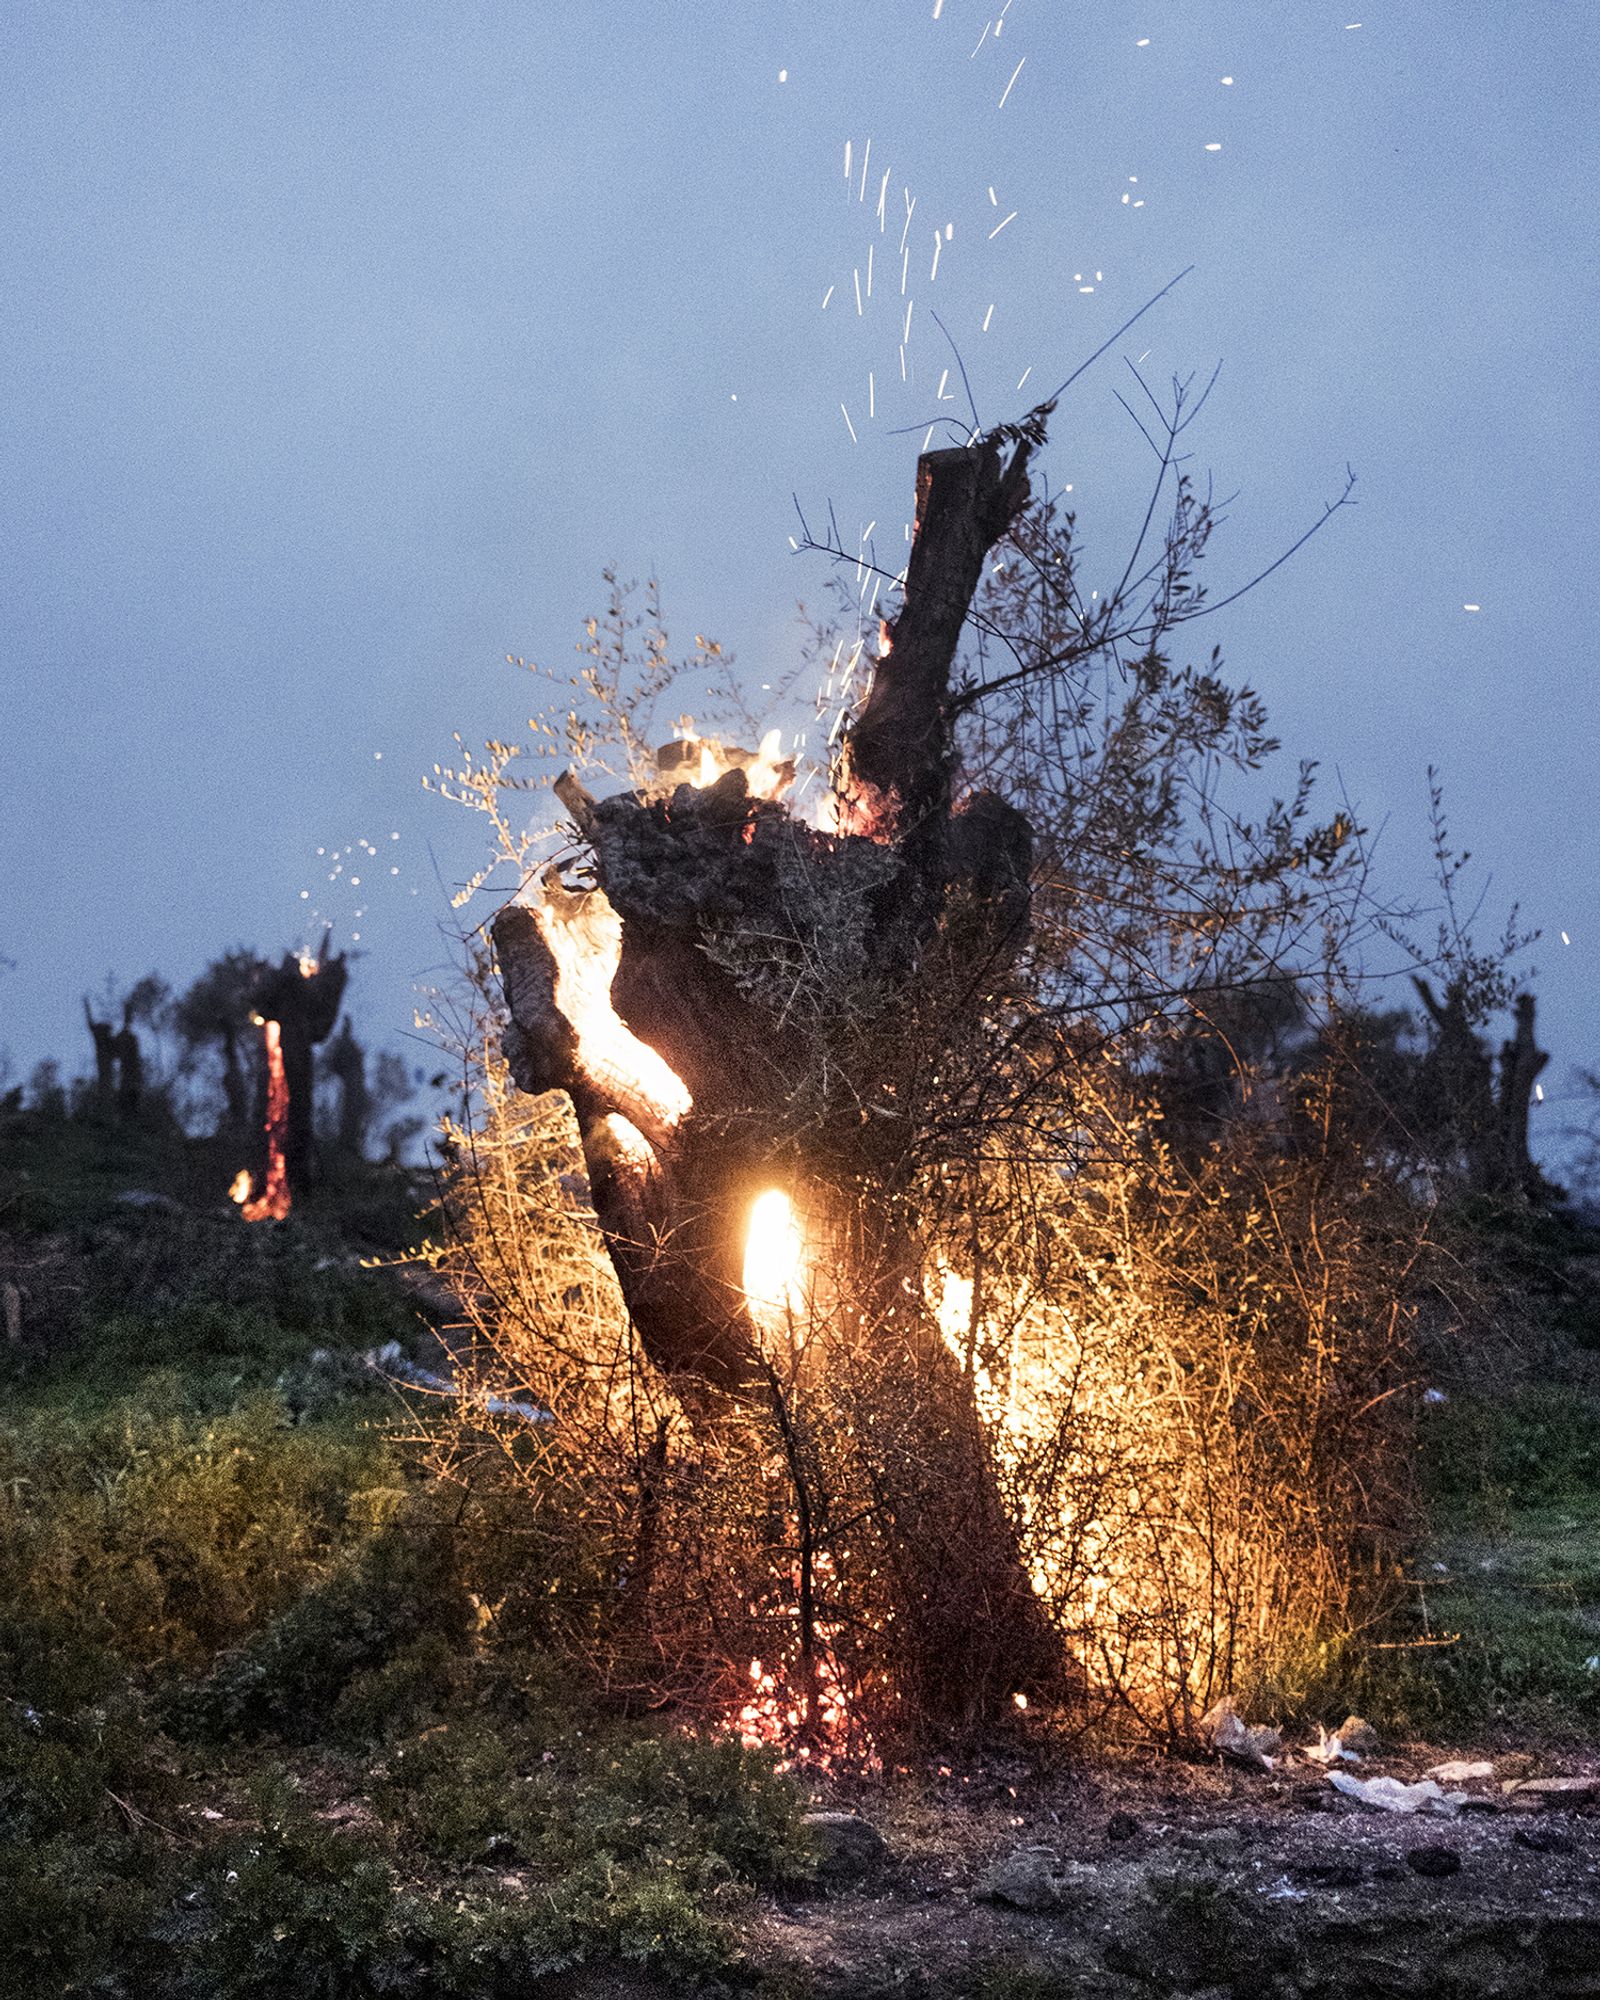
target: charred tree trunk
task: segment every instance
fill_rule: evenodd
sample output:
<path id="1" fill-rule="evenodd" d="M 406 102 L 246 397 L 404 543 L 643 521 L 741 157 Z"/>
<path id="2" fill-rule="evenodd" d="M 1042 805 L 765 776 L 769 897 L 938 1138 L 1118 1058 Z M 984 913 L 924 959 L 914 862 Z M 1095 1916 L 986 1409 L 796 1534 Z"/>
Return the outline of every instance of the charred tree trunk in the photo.
<path id="1" fill-rule="evenodd" d="M 129 1013 L 125 1010 L 123 1025 L 112 1039 L 117 1071 L 117 1106 L 119 1115 L 131 1121 L 137 1119 L 143 1102 L 144 1080 L 143 1054 Z"/>
<path id="2" fill-rule="evenodd" d="M 222 1054 L 222 1081 L 224 1108 L 217 1136 L 237 1137 L 247 1129 L 250 1118 L 249 1094 L 238 1045 L 238 1030 L 232 1020 L 224 1019 L 218 1025 L 216 1031 Z"/>
<path id="3" fill-rule="evenodd" d="M 279 1023 L 283 1066 L 288 1089 L 288 1109 L 285 1148 L 289 1186 L 298 1195 L 313 1183 L 316 1170 L 314 1109 L 315 1047 L 329 1036 L 335 1024 L 347 980 L 347 964 L 342 954 L 328 957 L 326 936 L 320 956 L 306 961 L 291 953 L 255 992 L 254 1010 L 265 1020 Z"/>
<path id="4" fill-rule="evenodd" d="M 1430 1112 L 1447 1148 L 1461 1160 L 1472 1192 L 1499 1197 L 1514 1195 L 1537 1201 L 1548 1197 L 1551 1190 L 1531 1155 L 1529 1127 L 1534 1088 L 1550 1057 L 1536 1046 L 1534 996 L 1518 995 L 1513 1008 L 1514 1033 L 1501 1047 L 1497 1074 L 1490 1048 L 1469 1022 L 1464 990 L 1452 983 L 1441 1002 L 1426 979 L 1415 975 L 1412 982 L 1432 1022 L 1435 1036 L 1424 1073 Z"/>
<path id="5" fill-rule="evenodd" d="M 569 889 L 554 874 L 495 919 L 494 938 L 510 1016 L 506 1056 L 521 1088 L 565 1091 L 576 1110 L 596 1210 L 640 1343 L 692 1412 L 766 1394 L 760 1332 L 742 1278 L 752 1200 L 778 1180 L 826 1214 L 833 1241 L 850 1244 L 851 1309 L 877 1379 L 909 1385 L 914 1423 L 886 1425 L 874 1440 L 877 1511 L 895 1571 L 903 1687 L 927 1723 L 962 1727 L 994 1717 L 1017 1690 L 1060 1691 L 1061 1651 L 1030 1586 L 1001 1501 L 971 1382 L 923 1303 L 913 1224 L 894 1204 L 913 1132 L 881 1082 L 856 1076 L 845 1103 L 790 1116 L 796 1080 L 808 1076 L 807 1028 L 728 969 L 741 937 L 802 957 L 838 910 L 865 911 L 862 950 L 888 1042 L 902 1026 L 957 904 L 966 959 L 1007 961 L 1026 932 L 1031 833 L 1024 816 L 988 794 L 953 807 L 950 669 L 986 556 L 1027 500 L 1027 459 L 1044 432 L 1042 413 L 1027 427 L 919 461 L 916 534 L 901 607 L 846 747 L 843 795 L 855 834 L 822 835 L 750 791 L 739 767 L 705 787 L 592 800 L 570 776 L 557 789 L 592 851 L 596 886 Z"/>
<path id="6" fill-rule="evenodd" d="M 1531 1155 L 1529 1125 L 1536 1081 L 1551 1059 L 1548 1053 L 1538 1048 L 1535 1035 L 1535 998 L 1525 993 L 1514 1000 L 1514 1035 L 1502 1045 L 1496 1102 L 1498 1150 L 1497 1169 L 1505 1190 L 1520 1193 L 1532 1200 L 1544 1199 L 1552 1191 Z"/>
<path id="7" fill-rule="evenodd" d="M 365 1162 L 373 1106 L 371 1093 L 366 1082 L 365 1054 L 354 1036 L 347 1018 L 326 1051 L 323 1059 L 325 1069 L 339 1084 L 339 1111 L 334 1144 L 339 1160 L 353 1166 Z"/>
<path id="8" fill-rule="evenodd" d="M 86 996 L 83 1002 L 86 1022 L 93 1041 L 95 1054 L 95 1104 L 101 1111 L 112 1109 L 116 1096 L 117 1036 L 109 1021 L 101 1022 L 94 1017 Z"/>

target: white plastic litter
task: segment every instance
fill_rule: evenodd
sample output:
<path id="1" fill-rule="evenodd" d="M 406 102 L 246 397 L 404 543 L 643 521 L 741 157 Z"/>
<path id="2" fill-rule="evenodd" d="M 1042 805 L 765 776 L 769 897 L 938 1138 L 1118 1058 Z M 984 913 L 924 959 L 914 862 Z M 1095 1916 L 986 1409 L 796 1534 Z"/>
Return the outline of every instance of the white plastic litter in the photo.
<path id="1" fill-rule="evenodd" d="M 1364 1779 L 1342 1771 L 1329 1771 L 1328 1781 L 1336 1790 L 1370 1809 L 1406 1814 L 1431 1813 L 1454 1817 L 1464 1801 L 1464 1795 L 1446 1791 L 1430 1777 L 1411 1784 L 1385 1775 Z"/>
<path id="2" fill-rule="evenodd" d="M 1360 1752 L 1345 1746 L 1339 1733 L 1329 1734 L 1319 1723 L 1317 1743 L 1305 1747 L 1302 1754 L 1309 1759 L 1325 1765 L 1341 1762 L 1360 1762 Z"/>

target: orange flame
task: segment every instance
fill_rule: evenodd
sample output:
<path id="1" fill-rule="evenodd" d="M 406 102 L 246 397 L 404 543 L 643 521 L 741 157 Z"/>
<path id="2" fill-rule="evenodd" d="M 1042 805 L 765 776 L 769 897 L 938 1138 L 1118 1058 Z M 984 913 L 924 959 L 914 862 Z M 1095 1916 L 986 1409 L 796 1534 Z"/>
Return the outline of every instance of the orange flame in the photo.
<path id="1" fill-rule="evenodd" d="M 280 1023 L 266 1019 L 263 1029 L 268 1071 L 267 1108 L 264 1128 L 267 1142 L 267 1168 L 265 1184 L 259 1197 L 245 1202 L 240 1212 L 246 1221 L 283 1220 L 290 1213 L 291 1195 L 288 1181 L 286 1149 L 289 1102 L 289 1092 L 283 1056 Z"/>
<path id="2" fill-rule="evenodd" d="M 685 733 L 657 753 L 657 762 L 663 772 L 698 789 L 706 788 L 735 768 L 743 770 L 751 798 L 773 801 L 779 799 L 795 779 L 795 761 L 781 756 L 782 732 L 775 728 L 765 732 L 756 751 L 725 745 L 718 738 L 698 736 L 687 717 L 678 724 Z"/>
<path id="3" fill-rule="evenodd" d="M 801 1231 L 790 1197 L 780 1189 L 769 1189 L 758 1196 L 752 1205 L 747 1226 L 743 1267 L 743 1286 L 753 1316 L 764 1331 L 771 1332 L 792 1324 L 805 1308 L 804 1246 Z"/>
<path id="4" fill-rule="evenodd" d="M 580 1066 L 617 1104 L 626 1122 L 643 1133 L 670 1131 L 692 1109 L 693 1099 L 684 1083 L 656 1051 L 632 1033 L 611 1004 L 611 986 L 621 961 L 622 921 L 601 889 L 568 893 L 555 878 L 547 877 L 534 911 L 542 935 L 556 963 L 555 1005 L 577 1035 Z"/>

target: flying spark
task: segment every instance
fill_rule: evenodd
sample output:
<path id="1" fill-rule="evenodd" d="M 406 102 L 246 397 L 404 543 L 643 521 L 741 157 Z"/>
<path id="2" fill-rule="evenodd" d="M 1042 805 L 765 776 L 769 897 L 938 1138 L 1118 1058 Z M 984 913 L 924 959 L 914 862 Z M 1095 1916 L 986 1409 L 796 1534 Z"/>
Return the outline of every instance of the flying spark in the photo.
<path id="1" fill-rule="evenodd" d="M 1025 56 L 1017 65 L 999 101 L 997 109 L 1003 109 L 1006 102 L 1026 60 Z"/>
<path id="2" fill-rule="evenodd" d="M 993 240 L 1016 216 L 1017 211 L 1011 211 L 989 233 L 989 240 Z"/>

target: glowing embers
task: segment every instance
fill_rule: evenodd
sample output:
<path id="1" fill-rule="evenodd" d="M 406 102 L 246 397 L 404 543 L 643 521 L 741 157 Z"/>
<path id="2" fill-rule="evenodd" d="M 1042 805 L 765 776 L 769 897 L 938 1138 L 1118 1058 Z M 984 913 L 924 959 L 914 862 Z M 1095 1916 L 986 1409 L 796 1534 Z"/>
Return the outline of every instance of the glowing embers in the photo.
<path id="1" fill-rule="evenodd" d="M 576 1034 L 578 1065 L 601 1095 L 614 1101 L 626 1122 L 646 1134 L 672 1129 L 693 1107 L 691 1093 L 663 1058 L 626 1026 L 611 1004 L 611 987 L 622 957 L 621 919 L 601 889 L 570 892 L 549 875 L 533 912 L 556 967 L 555 1006 Z"/>
<path id="2" fill-rule="evenodd" d="M 252 1183 L 248 1173 L 236 1177 L 229 1193 L 240 1206 L 245 1221 L 282 1220 L 290 1213 L 291 1201 L 287 1163 L 289 1092 L 283 1055 L 280 1024 L 273 1019 L 262 1023 L 267 1064 L 267 1104 L 265 1126 L 267 1162 L 264 1186 L 258 1198 L 247 1199 Z"/>
<path id="3" fill-rule="evenodd" d="M 778 800 L 794 781 L 796 767 L 794 759 L 780 757 L 781 733 L 777 728 L 765 732 L 756 751 L 723 744 L 719 739 L 697 736 L 688 717 L 681 724 L 685 734 L 656 751 L 657 768 L 675 783 L 687 783 L 700 790 L 711 785 L 735 768 L 743 771 L 750 797 L 766 800 Z"/>
<path id="4" fill-rule="evenodd" d="M 752 1204 L 746 1233 L 742 1283 L 752 1315 L 764 1332 L 772 1333 L 788 1328 L 806 1316 L 809 1308 L 804 1238 L 789 1195 L 779 1189 L 769 1189 L 758 1196 Z"/>
<path id="5" fill-rule="evenodd" d="M 784 1667 L 753 1658 L 748 1665 L 748 1694 L 736 1713 L 734 1727 L 746 1747 L 776 1750 L 778 1770 L 804 1769 L 874 1771 L 881 1767 L 875 1747 L 854 1719 L 848 1690 L 836 1659 L 827 1651 L 808 1661 L 794 1657 Z"/>

